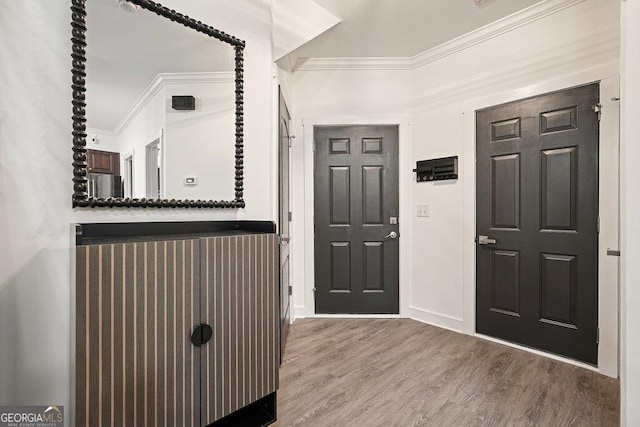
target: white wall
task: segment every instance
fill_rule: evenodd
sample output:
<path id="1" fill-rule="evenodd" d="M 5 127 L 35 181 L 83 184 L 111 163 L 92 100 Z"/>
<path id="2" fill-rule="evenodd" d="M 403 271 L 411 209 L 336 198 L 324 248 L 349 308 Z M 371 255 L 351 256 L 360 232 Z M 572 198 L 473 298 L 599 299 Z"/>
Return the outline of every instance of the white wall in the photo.
<path id="1" fill-rule="evenodd" d="M 461 169 L 470 153 L 464 153 L 464 107 L 471 101 L 498 93 L 511 92 L 586 70 L 596 69 L 596 79 L 618 75 L 619 23 L 618 2 L 607 0 L 587 0 L 569 8 L 528 20 L 526 25 L 515 27 L 483 39 L 481 43 L 467 45 L 431 60 L 426 60 L 423 54 L 413 59 L 419 66 L 411 70 L 376 70 L 375 61 L 311 61 L 316 67 L 306 64 L 293 74 L 294 114 L 294 131 L 300 135 L 303 118 L 311 116 L 346 116 L 374 114 L 411 114 L 411 151 L 413 161 L 427 158 L 458 155 Z M 412 217 L 409 236 L 405 233 L 402 238 L 410 238 L 413 257 L 412 270 L 405 277 L 411 277 L 411 316 L 441 326 L 463 331 L 465 322 L 464 285 L 463 220 L 465 209 L 464 177 L 454 182 L 411 184 L 411 202 L 400 209 L 409 209 Z M 293 146 L 294 212 L 301 212 L 303 207 L 304 170 L 302 159 L 309 146 Z M 309 283 L 300 285 L 305 269 L 299 264 L 294 267 L 294 281 L 299 287 L 293 291 L 297 313 L 314 312 L 304 300 L 305 288 L 311 287 Z M 431 209 L 430 218 L 416 218 L 415 213 L 416 203 L 428 203 Z M 380 61 L 377 68 L 402 67 L 402 61 Z M 294 217 L 293 229 L 296 234 L 302 231 L 301 217 Z M 300 250 L 299 242 L 295 242 L 294 253 Z"/>
<path id="2" fill-rule="evenodd" d="M 269 165 L 273 155 L 270 139 L 272 123 L 272 67 L 270 25 L 271 20 L 268 2 L 249 0 L 196 0 L 192 1 L 166 0 L 162 3 L 246 40 L 245 61 L 245 197 L 247 208 L 243 210 L 127 210 L 123 209 L 71 210 L 72 185 L 71 118 L 70 0 L 23 0 L 0 2 L 0 113 L 0 150 L 2 185 L 0 192 L 0 341 L 0 404 L 60 404 L 70 408 L 71 363 L 70 359 L 72 250 L 70 242 L 70 224 L 75 222 L 170 221 L 230 219 L 272 219 L 274 199 L 272 192 L 273 172 Z"/>
<path id="3" fill-rule="evenodd" d="M 130 153 L 134 153 L 133 166 L 133 180 L 134 184 L 133 197 L 140 198 L 146 198 L 146 146 L 161 136 L 166 129 L 167 124 L 166 103 L 166 88 L 162 87 L 150 98 L 146 104 L 128 123 L 120 132 L 117 137 L 121 163 L 121 175 L 125 172 L 122 164 L 125 156 Z M 167 147 L 161 146 L 161 151 Z M 161 192 L 165 194 L 161 187 Z"/>
<path id="4" fill-rule="evenodd" d="M 473 236 L 463 236 L 463 215 L 465 211 L 465 179 L 474 179 L 463 175 L 465 162 L 474 152 L 464 152 L 464 122 L 463 111 L 468 103 L 491 95 L 522 90 L 522 97 L 527 96 L 522 89 L 548 81 L 566 77 L 582 71 L 599 67 L 604 68 L 605 72 L 596 75 L 595 79 L 615 76 L 618 72 L 619 27 L 618 4 L 609 0 L 588 0 L 425 65 L 414 70 L 412 77 L 414 98 L 413 123 L 414 157 L 418 159 L 457 155 L 462 172 L 458 182 L 443 184 L 416 184 L 414 194 L 414 203 L 428 203 L 431 208 L 431 218 L 414 218 L 412 235 L 426 237 L 414 240 L 414 252 L 420 256 L 421 262 L 414 262 L 413 277 L 425 278 L 413 283 L 412 300 L 416 317 L 459 329 L 473 319 L 465 319 L 463 269 L 463 247 Z M 588 83 L 584 81 L 575 80 L 574 85 Z M 469 208 L 473 209 L 473 199 Z"/>
<path id="5" fill-rule="evenodd" d="M 621 375 L 622 425 L 633 426 L 640 426 L 640 348 L 640 272 L 640 265 L 637 260 L 640 249 L 640 193 L 637 188 L 640 181 L 640 168 L 636 167 L 640 159 L 640 120 L 640 78 L 640 25 L 640 2 L 631 0 L 622 3 L 623 46 L 622 51 L 622 116 L 621 121 L 622 197 L 622 284 L 621 303 L 622 307 L 621 324 Z"/>
<path id="6" fill-rule="evenodd" d="M 291 204 L 294 213 L 291 229 L 292 237 L 291 250 L 296 262 L 292 262 L 293 305 L 295 317 L 303 317 L 313 313 L 313 309 L 308 303 L 310 283 L 305 283 L 305 240 L 301 237 L 305 235 L 305 188 L 307 184 L 305 174 L 305 154 L 313 148 L 303 139 L 304 131 L 301 119 L 324 116 L 372 116 L 409 114 L 410 96 L 410 71 L 384 70 L 361 71 L 351 70 L 295 72 L 292 77 L 293 110 L 292 115 L 292 133 L 297 136 L 291 148 L 291 173 L 292 177 Z"/>
<path id="7" fill-rule="evenodd" d="M 166 192 L 164 193 L 167 198 L 200 200 L 233 200 L 235 181 L 235 77 L 231 75 L 227 81 L 212 82 L 169 84 L 165 86 L 166 94 L 166 134 L 164 150 Z M 193 95 L 196 99 L 196 111 L 176 111 L 171 108 L 171 99 L 172 95 Z M 197 186 L 186 186 L 183 179 L 188 176 L 197 176 Z"/>
<path id="8" fill-rule="evenodd" d="M 118 144 L 118 140 L 116 135 L 114 133 L 100 129 L 95 128 L 87 127 L 87 148 L 96 150 L 116 152 L 120 152 L 120 148 Z M 95 140 L 93 140 L 93 135 L 95 135 Z"/>

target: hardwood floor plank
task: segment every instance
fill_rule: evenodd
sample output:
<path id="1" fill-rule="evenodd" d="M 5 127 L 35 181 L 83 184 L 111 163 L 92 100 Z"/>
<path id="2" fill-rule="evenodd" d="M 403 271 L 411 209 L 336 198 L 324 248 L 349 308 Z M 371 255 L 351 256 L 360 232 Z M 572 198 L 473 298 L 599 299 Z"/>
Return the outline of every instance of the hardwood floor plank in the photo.
<path id="1" fill-rule="evenodd" d="M 291 326 L 280 374 L 280 389 L 278 395 L 278 426 L 488 426 L 554 426 L 558 425 L 603 426 L 619 426 L 619 381 L 588 370 L 484 340 L 438 328 L 407 319 L 300 319 Z"/>

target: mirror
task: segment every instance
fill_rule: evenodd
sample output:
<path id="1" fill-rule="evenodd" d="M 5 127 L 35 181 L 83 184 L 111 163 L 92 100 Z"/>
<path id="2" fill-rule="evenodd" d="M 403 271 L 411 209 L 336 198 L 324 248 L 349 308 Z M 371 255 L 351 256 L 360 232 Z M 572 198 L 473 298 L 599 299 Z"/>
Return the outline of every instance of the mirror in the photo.
<path id="1" fill-rule="evenodd" d="M 244 42 L 149 0 L 72 0 L 73 114 L 74 207 L 243 207 L 243 56 Z"/>

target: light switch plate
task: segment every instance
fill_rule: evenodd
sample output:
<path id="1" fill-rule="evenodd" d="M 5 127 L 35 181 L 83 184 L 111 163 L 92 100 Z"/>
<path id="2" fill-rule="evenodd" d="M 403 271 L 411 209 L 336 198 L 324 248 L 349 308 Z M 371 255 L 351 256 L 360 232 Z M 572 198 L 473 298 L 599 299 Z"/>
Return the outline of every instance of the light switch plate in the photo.
<path id="1" fill-rule="evenodd" d="M 429 217 L 430 215 L 430 208 L 428 204 L 418 204 L 417 207 L 417 216 L 420 217 Z"/>

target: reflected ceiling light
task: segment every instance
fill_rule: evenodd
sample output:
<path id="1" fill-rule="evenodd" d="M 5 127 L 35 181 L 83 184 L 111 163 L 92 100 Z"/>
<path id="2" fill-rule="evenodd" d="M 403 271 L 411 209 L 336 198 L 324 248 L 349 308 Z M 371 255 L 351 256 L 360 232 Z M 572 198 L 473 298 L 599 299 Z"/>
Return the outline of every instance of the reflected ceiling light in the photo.
<path id="1" fill-rule="evenodd" d="M 484 0 L 474 0 L 474 1 L 477 5 L 481 5 L 479 4 L 483 3 Z"/>
<path id="2" fill-rule="evenodd" d="M 134 13 L 140 10 L 140 6 L 137 5 L 130 2 L 126 0 L 118 0 L 118 3 L 121 9 L 125 11 L 130 13 Z"/>

